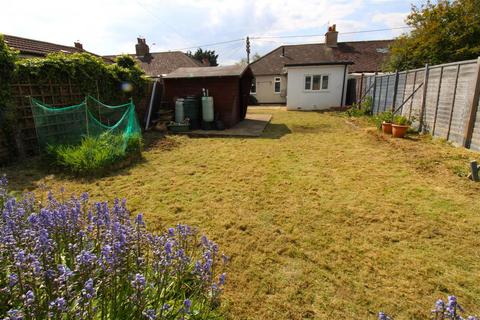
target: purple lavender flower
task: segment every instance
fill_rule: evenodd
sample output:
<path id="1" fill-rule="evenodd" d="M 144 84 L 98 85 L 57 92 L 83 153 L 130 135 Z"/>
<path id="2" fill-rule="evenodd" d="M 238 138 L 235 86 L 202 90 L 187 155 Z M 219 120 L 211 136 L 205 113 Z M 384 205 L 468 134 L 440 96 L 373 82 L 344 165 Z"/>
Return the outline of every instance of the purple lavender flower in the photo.
<path id="1" fill-rule="evenodd" d="M 131 283 L 133 287 L 137 290 L 141 291 L 145 289 L 146 285 L 146 281 L 144 276 L 142 274 L 138 273 L 135 276 L 134 280 Z"/>
<path id="2" fill-rule="evenodd" d="M 33 292 L 34 291 L 28 290 L 23 296 L 24 302 L 27 307 L 32 306 L 35 300 L 35 296 Z"/>
<path id="3" fill-rule="evenodd" d="M 184 312 L 187 314 L 189 314 L 191 309 L 191 300 L 189 299 L 185 299 L 184 302 Z"/>
<path id="4" fill-rule="evenodd" d="M 23 316 L 21 312 L 18 310 L 14 309 L 7 311 L 7 314 L 9 318 L 6 319 L 10 320 L 23 320 Z"/>
<path id="5" fill-rule="evenodd" d="M 10 287 L 14 287 L 18 282 L 18 277 L 15 273 L 11 273 L 9 276 L 9 285 Z"/>
<path id="6" fill-rule="evenodd" d="M 379 312 L 378 316 L 378 320 L 391 320 L 391 318 L 383 312 Z"/>
<path id="7" fill-rule="evenodd" d="M 152 320 L 158 319 L 157 318 L 156 311 L 153 309 L 149 309 L 143 312 L 143 313 L 147 319 Z"/>
<path id="8" fill-rule="evenodd" d="M 222 273 L 219 278 L 219 285 L 224 285 L 225 283 L 226 278 L 226 274 L 224 273 Z"/>

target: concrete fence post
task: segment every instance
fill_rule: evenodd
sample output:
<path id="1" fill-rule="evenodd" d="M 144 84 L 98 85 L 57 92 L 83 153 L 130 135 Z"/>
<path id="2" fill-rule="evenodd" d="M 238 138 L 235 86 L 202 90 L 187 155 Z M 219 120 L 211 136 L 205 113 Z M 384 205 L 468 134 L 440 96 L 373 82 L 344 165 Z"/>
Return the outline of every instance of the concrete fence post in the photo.
<path id="1" fill-rule="evenodd" d="M 364 77 L 364 73 L 362 72 L 360 80 L 359 97 L 357 100 L 358 108 L 361 109 L 362 100 L 363 92 L 363 85 Z"/>
<path id="2" fill-rule="evenodd" d="M 377 73 L 376 71 L 373 77 L 373 86 L 372 103 L 372 115 L 375 115 L 375 106 L 376 88 L 377 77 Z"/>
<path id="3" fill-rule="evenodd" d="M 477 59 L 476 69 L 473 81 L 473 89 L 468 101 L 468 108 L 466 116 L 466 120 L 464 133 L 463 146 L 469 148 L 470 146 L 473 132 L 476 118 L 480 95 L 480 56 Z"/>
<path id="4" fill-rule="evenodd" d="M 393 96 L 392 107 L 392 113 L 395 112 L 396 101 L 397 97 L 398 86 L 399 74 L 398 70 L 395 71 L 394 88 Z"/>
<path id="5" fill-rule="evenodd" d="M 429 63 L 425 64 L 424 77 L 422 99 L 420 111 L 419 120 L 419 131 L 421 132 L 423 131 L 424 113 L 425 115 L 426 102 L 428 86 L 429 68 Z"/>

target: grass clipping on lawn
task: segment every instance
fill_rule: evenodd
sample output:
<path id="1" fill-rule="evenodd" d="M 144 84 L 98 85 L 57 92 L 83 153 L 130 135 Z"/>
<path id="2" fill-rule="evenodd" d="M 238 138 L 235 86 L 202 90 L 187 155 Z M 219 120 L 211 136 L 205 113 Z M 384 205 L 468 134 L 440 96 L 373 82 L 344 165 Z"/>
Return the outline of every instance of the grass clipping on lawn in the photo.
<path id="1" fill-rule="evenodd" d="M 48 145 L 47 150 L 48 157 L 53 159 L 58 166 L 74 174 L 86 174 L 90 175 L 104 173 L 110 169 L 120 167 L 130 160 L 136 159 L 140 157 L 143 144 L 141 135 L 137 134 L 126 137 L 122 135 L 114 134 L 107 132 L 95 137 L 88 136 L 84 137 L 79 145 Z"/>
<path id="2" fill-rule="evenodd" d="M 480 313 L 480 250 L 479 185 L 464 177 L 470 160 L 480 157 L 478 153 L 450 146 L 445 142 L 425 136 L 412 135 L 405 139 L 394 139 L 375 129 L 373 124 L 347 118 L 333 113 L 299 112 L 276 108 L 251 108 L 249 112 L 274 115 L 262 137 L 254 139 L 232 138 L 190 138 L 186 136 L 163 136 L 157 132 L 146 132 L 142 163 L 92 181 L 41 172 L 34 160 L 5 168 L 16 190 L 27 190 L 47 196 L 44 187 L 78 193 L 88 191 L 92 199 L 127 198 L 131 210 L 143 212 L 150 228 L 161 231 L 177 222 L 199 227 L 232 258 L 227 271 L 229 277 L 222 306 L 228 319 L 377 319 L 378 311 L 384 311 L 397 319 L 427 319 L 436 299 L 454 294 L 469 313 Z"/>

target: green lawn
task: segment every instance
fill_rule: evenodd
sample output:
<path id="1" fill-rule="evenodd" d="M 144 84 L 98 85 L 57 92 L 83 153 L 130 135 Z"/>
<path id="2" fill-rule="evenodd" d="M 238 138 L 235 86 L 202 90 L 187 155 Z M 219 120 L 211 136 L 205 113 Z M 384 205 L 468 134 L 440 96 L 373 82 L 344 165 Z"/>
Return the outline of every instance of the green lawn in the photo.
<path id="1" fill-rule="evenodd" d="M 258 109 L 251 112 L 273 113 L 272 122 L 260 139 L 223 138 L 190 138 L 183 136 L 170 136 L 161 140 L 158 133 L 149 133 L 143 162 L 104 178 L 86 181 L 45 173 L 36 166 L 35 160 L 4 168 L 15 189 L 45 193 L 44 188 L 58 190 L 63 185 L 68 192 L 88 191 L 94 198 L 126 197 L 132 210 L 144 212 L 151 228 L 162 229 L 180 222 L 196 226 L 219 243 L 221 250 L 231 257 L 223 308 L 228 319 L 375 319 L 378 311 L 383 310 L 399 319 L 427 319 L 435 300 L 454 293 L 468 311 L 480 313 L 480 238 L 479 185 L 465 179 L 469 160 L 475 158 L 478 154 L 424 137 L 396 140 L 381 135 L 362 121 L 349 119 L 334 113 L 287 112 L 282 109 Z"/>

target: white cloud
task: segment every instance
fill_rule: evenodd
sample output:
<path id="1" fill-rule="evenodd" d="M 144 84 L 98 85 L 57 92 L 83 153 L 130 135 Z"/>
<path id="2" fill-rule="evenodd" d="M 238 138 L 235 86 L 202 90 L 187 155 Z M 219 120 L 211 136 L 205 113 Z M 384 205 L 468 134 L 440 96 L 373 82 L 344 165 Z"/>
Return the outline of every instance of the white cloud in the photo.
<path id="1" fill-rule="evenodd" d="M 390 28 L 395 28 L 402 27 L 406 26 L 405 22 L 405 18 L 408 16 L 409 12 L 400 12 L 382 13 L 378 12 L 373 15 L 372 20 L 374 22 L 383 24 Z M 396 29 L 391 31 L 392 36 L 397 36 L 405 32 L 407 29 Z"/>
<path id="2" fill-rule="evenodd" d="M 111 54 L 123 52 L 133 52 L 137 36 L 142 35 L 152 47 L 152 51 L 160 51 L 188 47 L 200 44 L 224 41 L 243 37 L 247 35 L 254 36 L 301 34 L 321 34 L 315 38 L 277 39 L 257 40 L 252 43 L 252 52 L 258 51 L 262 54 L 280 44 L 296 42 L 321 42 L 328 23 L 336 23 L 341 39 L 352 40 L 353 36 L 342 36 L 342 31 L 352 31 L 404 25 L 403 20 L 410 5 L 391 0 L 279 0 L 275 1 L 265 0 L 87 0 L 80 1 L 64 0 L 27 0 L 21 1 L 7 0 L 0 11 L 0 32 L 57 43 L 72 45 L 75 40 L 80 40 L 87 50 L 100 54 Z M 209 48 L 221 53 L 220 57 L 223 61 L 238 59 L 244 55 L 240 43 Z"/>

